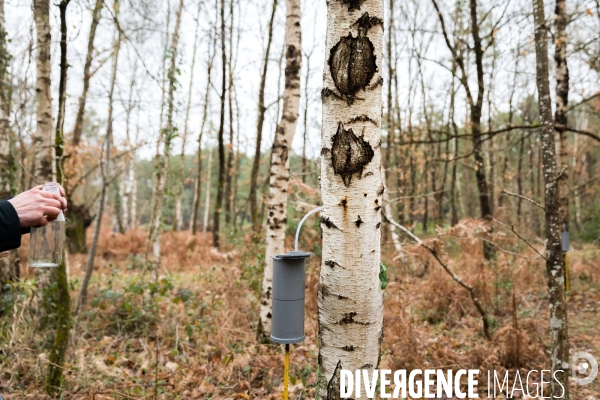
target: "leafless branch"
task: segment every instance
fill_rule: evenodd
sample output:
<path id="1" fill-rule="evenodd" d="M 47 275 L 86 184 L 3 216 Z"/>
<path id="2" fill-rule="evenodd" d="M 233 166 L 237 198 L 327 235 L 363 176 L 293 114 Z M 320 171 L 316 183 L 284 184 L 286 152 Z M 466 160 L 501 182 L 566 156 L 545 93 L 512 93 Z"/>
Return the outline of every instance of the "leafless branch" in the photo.
<path id="1" fill-rule="evenodd" d="M 539 203 L 529 198 L 515 193 L 509 192 L 505 190 L 502 190 L 501 193 L 520 198 L 533 204 L 541 209 L 545 211 L 545 207 L 543 206 Z"/>
<path id="2" fill-rule="evenodd" d="M 441 258 L 435 249 L 430 246 L 415 235 L 406 228 L 396 222 L 384 213 L 382 214 L 388 222 L 408 235 L 414 241 L 429 251 L 442 267 L 450 276 L 452 279 L 469 292 L 471 298 L 475 306 L 480 314 L 483 321 L 483 328 L 486 339 L 491 340 L 491 335 L 489 331 L 489 324 L 485 310 L 479 301 L 476 295 L 475 290 L 472 286 L 468 284 L 455 274 L 445 262 Z"/>
<path id="3" fill-rule="evenodd" d="M 515 230 L 513 226 L 510 226 L 496 219 L 492 220 L 498 224 L 499 224 L 513 232 L 516 236 L 524 242 L 532 249 L 541 257 L 547 261 L 547 258 L 541 253 L 531 244 L 522 236 Z"/>

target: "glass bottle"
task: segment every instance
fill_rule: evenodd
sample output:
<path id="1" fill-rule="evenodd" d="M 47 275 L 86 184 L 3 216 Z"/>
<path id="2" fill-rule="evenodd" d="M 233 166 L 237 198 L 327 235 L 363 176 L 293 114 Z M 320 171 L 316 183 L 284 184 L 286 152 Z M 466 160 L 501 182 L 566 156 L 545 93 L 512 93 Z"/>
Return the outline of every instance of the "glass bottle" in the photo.
<path id="1" fill-rule="evenodd" d="M 30 266 L 37 268 L 58 267 L 62 261 L 62 257 L 65 240 L 65 219 L 61 210 L 56 220 L 49 222 L 46 226 L 38 228 L 31 228 L 28 261 Z M 52 182 L 46 182 L 41 190 L 52 192 L 60 195 L 59 184 Z"/>

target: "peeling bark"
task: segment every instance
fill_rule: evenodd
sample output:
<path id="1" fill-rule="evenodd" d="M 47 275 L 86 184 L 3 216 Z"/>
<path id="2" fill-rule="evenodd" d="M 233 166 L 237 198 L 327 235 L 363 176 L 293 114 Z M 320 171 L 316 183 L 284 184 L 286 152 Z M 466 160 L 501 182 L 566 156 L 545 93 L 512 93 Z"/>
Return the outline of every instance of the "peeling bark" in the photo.
<path id="1" fill-rule="evenodd" d="M 549 80 L 547 30 L 543 0 L 532 0 L 535 29 L 536 71 L 541 132 L 541 148 L 545 189 L 546 255 L 546 266 L 549 295 L 551 350 L 551 363 L 552 371 L 566 392 L 565 394 L 554 379 L 551 383 L 551 395 L 553 399 L 564 398 L 569 398 L 568 391 L 569 358 L 567 312 L 565 295 L 564 262 L 561 250 L 561 228 L 560 224 L 558 183 L 552 111 Z M 558 370 L 564 371 L 559 374 Z"/>
<path id="2" fill-rule="evenodd" d="M 323 243 L 323 262 L 320 275 L 320 291 L 318 296 L 319 316 L 319 343 L 317 397 L 324 399 L 339 399 L 339 371 L 342 367 L 351 370 L 376 368 L 379 362 L 383 323 L 383 294 L 379 280 L 381 228 L 381 208 L 384 190 L 381 167 L 381 142 L 380 133 L 382 96 L 381 79 L 374 72 L 380 69 L 383 52 L 383 0 L 365 2 L 349 2 L 329 1 L 326 52 L 329 56 L 325 66 L 323 88 L 330 88 L 323 93 L 323 111 L 321 173 L 321 191 L 324 208 L 321 219 Z M 363 115 L 369 116 L 370 121 L 360 119 Z M 349 76 L 342 76 L 345 70 Z M 364 50 L 358 55 L 357 49 Z"/>
<path id="3" fill-rule="evenodd" d="M 301 19 L 300 0 L 286 0 L 285 87 L 283 95 L 283 112 L 275 134 L 271 155 L 269 195 L 267 203 L 267 230 L 265 260 L 265 266 L 263 278 L 260 313 L 260 326 L 258 334 L 260 340 L 266 339 L 270 335 L 271 329 L 271 316 L 273 267 L 272 256 L 286 252 L 284 248 L 287 218 L 287 206 L 290 171 L 290 162 L 291 146 L 299 115 L 301 67 L 302 62 Z"/>

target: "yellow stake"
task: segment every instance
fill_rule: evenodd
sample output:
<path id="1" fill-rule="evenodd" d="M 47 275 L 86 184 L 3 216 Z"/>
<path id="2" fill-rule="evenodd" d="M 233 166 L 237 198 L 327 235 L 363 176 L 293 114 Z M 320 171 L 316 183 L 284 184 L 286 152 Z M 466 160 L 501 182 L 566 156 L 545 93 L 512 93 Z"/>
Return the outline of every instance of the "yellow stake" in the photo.
<path id="1" fill-rule="evenodd" d="M 565 281 L 566 292 L 569 292 L 570 290 L 569 268 L 568 265 L 568 257 L 566 251 L 564 255 L 565 265 L 565 275 L 566 283 Z"/>
<path id="2" fill-rule="evenodd" d="M 288 396 L 289 376 L 289 344 L 286 344 L 285 347 L 284 369 L 284 385 L 283 398 L 284 400 L 288 400 Z"/>

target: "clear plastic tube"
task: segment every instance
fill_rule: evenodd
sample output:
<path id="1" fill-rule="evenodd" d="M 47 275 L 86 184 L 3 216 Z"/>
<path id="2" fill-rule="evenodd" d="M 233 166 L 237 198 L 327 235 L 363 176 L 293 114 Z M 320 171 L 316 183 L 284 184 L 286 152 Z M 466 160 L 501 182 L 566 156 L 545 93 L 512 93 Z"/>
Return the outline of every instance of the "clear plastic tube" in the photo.
<path id="1" fill-rule="evenodd" d="M 31 228 L 28 260 L 30 267 L 39 268 L 58 267 L 62 261 L 62 256 L 65 240 L 65 219 L 61 210 L 58 218 L 43 227 L 37 228 Z M 43 190 L 55 193 L 60 195 L 60 189 L 58 184 L 53 182 L 48 182 L 44 184 Z"/>

